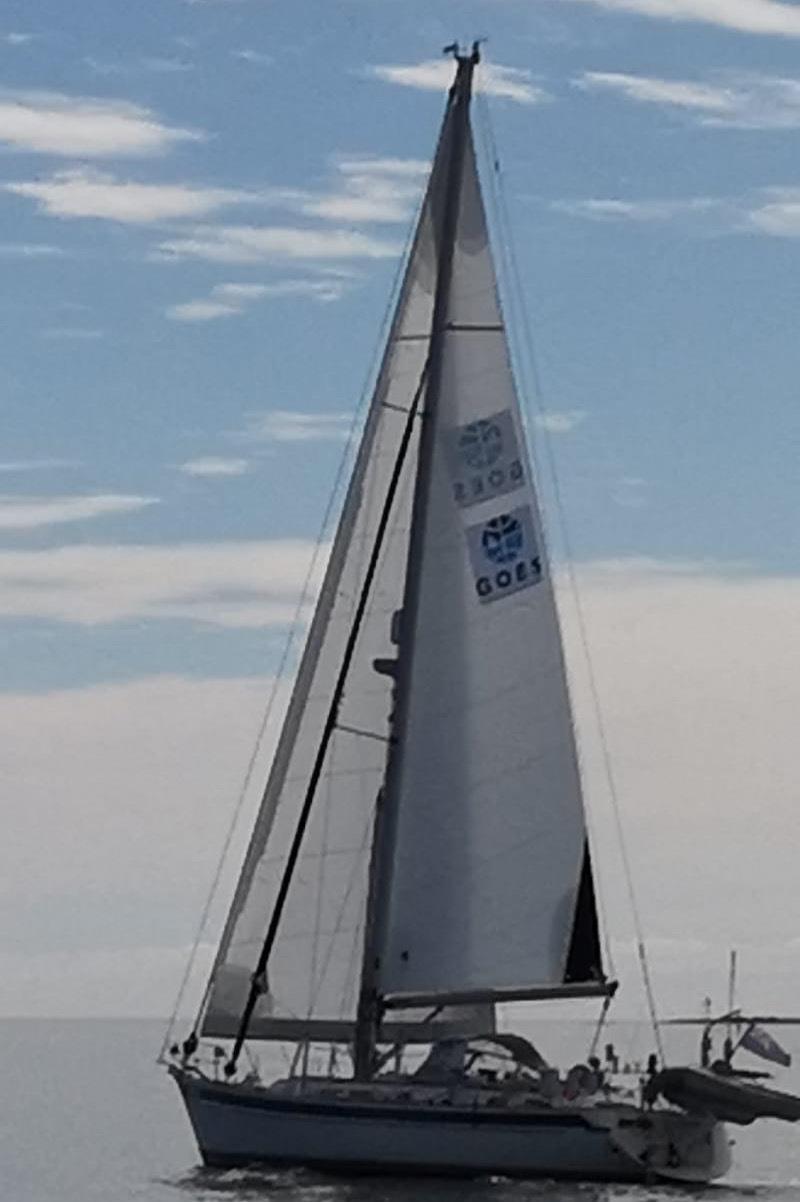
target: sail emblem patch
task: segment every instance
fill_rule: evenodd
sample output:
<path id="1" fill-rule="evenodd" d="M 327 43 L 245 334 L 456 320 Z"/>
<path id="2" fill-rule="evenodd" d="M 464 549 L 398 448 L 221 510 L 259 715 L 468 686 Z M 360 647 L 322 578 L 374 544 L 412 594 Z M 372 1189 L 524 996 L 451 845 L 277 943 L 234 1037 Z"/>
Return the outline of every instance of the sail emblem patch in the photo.
<path id="1" fill-rule="evenodd" d="M 454 499 L 460 507 L 465 507 L 503 495 L 521 486 L 524 482 L 524 472 L 511 411 L 505 410 L 486 418 L 480 419 L 447 431 L 446 454 L 451 473 Z"/>
<path id="2" fill-rule="evenodd" d="M 530 506 L 521 506 L 509 512 L 468 528 L 467 537 L 476 593 L 482 603 L 493 601 L 538 583 L 542 578 L 542 564 L 535 533 Z"/>
<path id="3" fill-rule="evenodd" d="M 519 521 L 511 515 L 502 515 L 487 522 L 482 533 L 481 540 L 485 555 L 493 564 L 508 564 L 518 559 L 524 547 L 524 537 Z"/>
<path id="4" fill-rule="evenodd" d="M 491 467 L 502 453 L 503 445 L 502 433 L 498 424 L 490 419 L 480 419 L 461 428 L 458 441 L 462 459 L 469 468 L 479 470 Z"/>

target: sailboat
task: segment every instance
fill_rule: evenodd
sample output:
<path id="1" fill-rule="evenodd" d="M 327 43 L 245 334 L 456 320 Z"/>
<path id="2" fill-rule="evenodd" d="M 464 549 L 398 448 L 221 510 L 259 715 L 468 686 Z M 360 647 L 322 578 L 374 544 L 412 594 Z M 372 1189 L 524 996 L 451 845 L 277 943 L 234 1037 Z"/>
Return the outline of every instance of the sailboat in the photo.
<path id="1" fill-rule="evenodd" d="M 712 1111 L 616 1089 L 594 1059 L 562 1076 L 526 1038 L 497 1030 L 496 1008 L 510 1003 L 596 998 L 606 1007 L 616 988 L 604 967 L 580 774 L 554 590 L 498 293 L 471 129 L 470 106 L 478 45 L 467 52 L 453 46 L 455 73 L 427 187 L 343 508 L 263 798 L 196 1025 L 170 1059 L 205 1164 L 267 1163 L 356 1171 L 705 1183 L 725 1173 L 730 1162 L 728 1137 Z M 290 1070 L 272 1080 L 259 1070 L 255 1050 L 271 1042 L 293 1048 Z"/>

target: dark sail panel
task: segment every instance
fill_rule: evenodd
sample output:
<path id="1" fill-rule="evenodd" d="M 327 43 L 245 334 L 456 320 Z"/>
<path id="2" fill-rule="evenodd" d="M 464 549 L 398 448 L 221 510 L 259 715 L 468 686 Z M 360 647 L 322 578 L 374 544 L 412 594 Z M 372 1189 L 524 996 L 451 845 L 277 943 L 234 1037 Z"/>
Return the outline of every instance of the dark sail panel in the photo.
<path id="1" fill-rule="evenodd" d="M 564 980 L 569 983 L 603 978 L 602 955 L 590 853 L 587 841 L 585 848 L 572 932 Z"/>

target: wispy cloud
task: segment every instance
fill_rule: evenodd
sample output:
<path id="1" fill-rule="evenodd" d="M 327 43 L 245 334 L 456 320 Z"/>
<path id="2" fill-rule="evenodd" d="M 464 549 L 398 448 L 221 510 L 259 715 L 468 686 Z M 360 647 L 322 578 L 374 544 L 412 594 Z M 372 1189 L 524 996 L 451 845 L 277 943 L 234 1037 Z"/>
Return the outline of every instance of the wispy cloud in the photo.
<path id="1" fill-rule="evenodd" d="M 7 45 L 16 47 L 28 44 L 35 39 L 35 35 L 31 33 L 10 31 L 0 35 L 0 41 Z"/>
<path id="2" fill-rule="evenodd" d="M 55 340 L 78 340 L 95 341 L 104 337 L 104 330 L 88 327 L 65 327 L 53 327 L 45 328 L 42 332 L 43 337 Z"/>
<path id="3" fill-rule="evenodd" d="M 206 478 L 223 477 L 237 477 L 246 474 L 250 467 L 249 461 L 244 458 L 229 458 L 208 456 L 193 459 L 178 465 L 178 470 L 187 475 L 194 477 Z"/>
<path id="4" fill-rule="evenodd" d="M 194 64 L 182 59 L 171 57 L 147 56 L 126 60 L 106 60 L 98 59 L 92 56 L 86 56 L 83 61 L 95 74 L 102 76 L 109 76 L 132 75 L 148 72 L 167 74 L 185 73 L 194 69 Z"/>
<path id="5" fill-rule="evenodd" d="M 0 93 L 0 141 L 20 150 L 70 157 L 139 157 L 161 154 L 177 142 L 203 140 L 200 131 L 172 127 L 162 122 L 151 109 L 125 101 L 71 96 L 55 92 L 3 89 Z"/>
<path id="6" fill-rule="evenodd" d="M 160 242 L 154 253 L 156 257 L 176 260 L 194 258 L 220 263 L 241 264 L 264 262 L 283 259 L 316 260 L 381 259 L 396 257 L 403 250 L 397 243 L 345 229 L 320 230 L 290 227 L 224 226 L 199 226 L 190 234 Z"/>
<path id="7" fill-rule="evenodd" d="M 682 228 L 733 235 L 754 234 L 793 238 L 800 236 L 800 186 L 762 188 L 740 197 L 648 198 L 596 198 L 555 201 L 550 207 L 569 216 L 596 221 L 628 222 L 644 226 L 649 225 L 679 223 Z"/>
<path id="8" fill-rule="evenodd" d="M 780 237 L 800 237 L 800 187 L 788 188 L 776 188 L 763 189 L 762 196 L 762 203 L 755 203 L 746 214 L 747 226 L 754 231 Z"/>
<path id="9" fill-rule="evenodd" d="M 251 64 L 265 66 L 273 64 L 274 60 L 273 56 L 250 48 L 245 48 L 231 51 L 231 56 L 241 61 Z"/>
<path id="10" fill-rule="evenodd" d="M 784 3 L 779 0 L 573 0 L 615 12 L 631 13 L 664 20 L 699 22 L 747 33 L 793 37 L 800 37 L 800 8 L 795 4 Z"/>
<path id="11" fill-rule="evenodd" d="M 243 308 L 220 301 L 198 299 L 169 306 L 165 311 L 166 316 L 171 320 L 190 323 L 205 322 L 237 315 L 242 312 Z"/>
<path id="12" fill-rule="evenodd" d="M 351 431 L 353 419 L 351 414 L 337 413 L 302 412 L 286 410 L 274 410 L 249 415 L 245 428 L 232 436 L 236 439 L 249 442 L 326 442 L 347 440 Z"/>
<path id="13" fill-rule="evenodd" d="M 254 628 L 292 623 L 314 552 L 314 544 L 301 540 L 276 540 L 272 542 L 234 542 L 217 544 L 139 545 L 75 545 L 44 551 L 0 550 L 0 616 L 36 618 L 90 625 L 140 619 L 181 619 L 231 627 Z M 320 561 L 317 583 L 325 564 Z"/>
<path id="14" fill-rule="evenodd" d="M 0 496 L 0 530 L 24 530 L 93 519 L 118 514 L 134 512 L 158 503 L 158 498 L 118 494 L 97 494 L 99 495 L 46 497 L 38 496 L 23 497 L 17 496 Z"/>
<path id="15" fill-rule="evenodd" d="M 429 170 L 429 163 L 419 160 L 385 158 L 352 157 L 338 161 L 337 166 L 343 185 L 330 194 L 302 199 L 298 206 L 301 212 L 328 220 L 358 222 L 408 222 Z"/>
<path id="16" fill-rule="evenodd" d="M 69 252 L 65 249 L 56 245 L 43 243 L 0 243 L 0 257 L 9 258 L 34 258 L 57 257 L 67 257 Z"/>
<path id="17" fill-rule="evenodd" d="M 20 460 L 0 461 L 0 473 L 15 473 L 77 467 L 77 460 L 53 457 L 51 458 L 44 458 Z"/>
<path id="18" fill-rule="evenodd" d="M 170 319 L 186 322 L 201 322 L 238 315 L 244 312 L 249 305 L 263 299 L 295 296 L 308 298 L 321 302 L 330 302 L 340 299 L 348 288 L 347 280 L 332 277 L 321 279 L 289 279 L 276 281 L 268 284 L 254 283 L 224 283 L 215 286 L 207 298 L 201 298 L 173 305 L 166 309 L 166 314 Z"/>
<path id="19" fill-rule="evenodd" d="M 199 187 L 187 184 L 153 184 L 119 180 L 112 175 L 87 168 L 76 168 L 57 172 L 44 179 L 12 182 L 1 185 L 4 191 L 34 200 L 45 214 L 62 218 L 97 218 L 132 224 L 144 224 L 182 218 L 199 218 L 226 206 L 250 202 L 259 199 L 254 194 L 232 189 Z"/>
<path id="20" fill-rule="evenodd" d="M 506 99 L 527 105 L 540 103 L 548 99 L 547 93 L 533 81 L 531 74 L 528 70 L 484 62 L 479 65 L 476 74 L 476 87 L 485 94 Z M 411 65 L 378 65 L 368 68 L 368 74 L 385 81 L 423 90 L 446 91 L 453 83 L 453 62 L 445 58 L 425 61 Z"/>
<path id="21" fill-rule="evenodd" d="M 787 78 L 753 73 L 733 73 L 717 74 L 710 80 L 680 80 L 612 72 L 587 72 L 573 82 L 584 90 L 616 92 L 636 102 L 653 104 L 687 112 L 701 125 L 755 130 L 764 129 L 784 129 L 800 127 L 800 79 Z"/>
<path id="22" fill-rule="evenodd" d="M 587 415 L 585 410 L 574 410 L 560 411 L 550 410 L 535 416 L 534 421 L 537 426 L 549 433 L 558 434 L 569 433 L 584 421 Z"/>
<path id="23" fill-rule="evenodd" d="M 659 198 L 632 199 L 610 198 L 595 198 L 555 201 L 551 206 L 554 210 L 576 217 L 599 221 L 617 221 L 624 220 L 645 224 L 697 218 L 711 218 L 719 221 L 724 214 L 728 214 L 729 224 L 732 219 L 736 208 L 731 201 L 720 198 L 703 197 L 669 199 Z"/>

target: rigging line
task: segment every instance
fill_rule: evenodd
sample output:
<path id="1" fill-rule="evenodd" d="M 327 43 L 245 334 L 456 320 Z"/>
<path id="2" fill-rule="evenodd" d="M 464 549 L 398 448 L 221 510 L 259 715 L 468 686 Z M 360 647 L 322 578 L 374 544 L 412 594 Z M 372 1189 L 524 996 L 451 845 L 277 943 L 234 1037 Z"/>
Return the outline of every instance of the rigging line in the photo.
<path id="1" fill-rule="evenodd" d="M 608 995 L 604 999 L 600 1014 L 593 1036 L 588 1053 L 588 1060 L 596 1055 L 597 1050 L 603 1029 L 604 1029 L 611 1004 L 613 999 L 612 995 Z"/>
<path id="2" fill-rule="evenodd" d="M 358 603 L 343 654 L 319 748 L 313 764 L 306 793 L 290 848 L 262 949 L 255 967 L 248 996 L 230 1058 L 226 1066 L 226 1075 L 232 1076 L 246 1038 L 247 1029 L 261 991 L 264 975 L 274 944 L 310 817 L 314 799 L 337 718 L 351 664 L 367 607 L 394 504 L 422 395 L 427 386 L 428 366 L 427 361 L 420 378 L 403 432 L 366 570 Z"/>
<path id="3" fill-rule="evenodd" d="M 555 503 L 582 648 L 586 664 L 589 687 L 600 742 L 603 765 L 610 796 L 630 907 L 633 919 L 639 959 L 651 1023 L 660 1058 L 665 1062 L 657 1012 L 633 878 L 632 869 L 623 827 L 616 777 L 611 756 L 606 727 L 601 710 L 598 684 L 589 642 L 587 624 L 580 596 L 566 517 L 566 512 L 551 439 L 545 428 L 543 439 Z M 510 278 L 522 318 L 522 340 L 530 365 L 534 399 L 540 414 L 544 415 L 543 395 L 537 357 L 534 349 L 529 316 L 520 274 L 515 258 L 509 251 L 511 243 L 511 227 L 500 162 L 488 107 L 484 98 L 479 98 L 483 130 L 493 170 L 490 174 L 503 236 L 504 266 L 510 267 Z M 603 938 L 610 953 L 610 942 L 606 933 Z"/>
<path id="4" fill-rule="evenodd" d="M 374 388 L 374 383 L 383 355 L 383 348 L 390 328 L 396 301 L 404 276 L 406 259 L 413 243 L 416 227 L 416 217 L 409 223 L 403 252 L 398 260 L 370 362 L 362 386 L 319 529 L 311 557 L 271 689 L 260 722 L 255 741 L 233 809 L 231 818 L 196 930 L 189 957 L 180 984 L 157 1059 L 159 1064 L 164 1062 L 196 962 L 201 941 L 205 932 L 251 783 L 280 687 L 302 624 L 302 615 L 309 601 L 320 557 L 353 452 L 362 418 Z M 198 1012 L 196 1026 L 207 1002 L 212 982 L 210 974 Z"/>
<path id="5" fill-rule="evenodd" d="M 308 1016 L 310 1017 L 314 1000 L 314 985 L 317 968 L 323 913 L 323 899 L 328 863 L 329 840 L 331 816 L 331 795 L 333 787 L 331 772 L 324 775 L 324 799 L 320 798 L 323 817 L 320 845 L 319 868 L 316 881 L 317 894 L 316 898 L 314 926 L 312 936 L 312 951 L 309 975 L 308 1000 Z M 331 738 L 330 766 L 332 770 L 336 757 L 337 745 L 336 740 Z"/>

